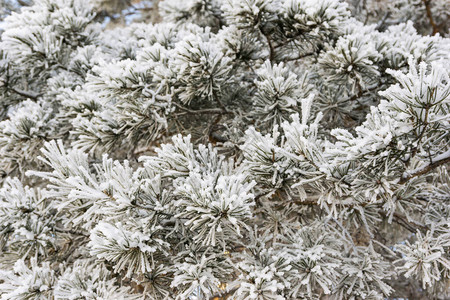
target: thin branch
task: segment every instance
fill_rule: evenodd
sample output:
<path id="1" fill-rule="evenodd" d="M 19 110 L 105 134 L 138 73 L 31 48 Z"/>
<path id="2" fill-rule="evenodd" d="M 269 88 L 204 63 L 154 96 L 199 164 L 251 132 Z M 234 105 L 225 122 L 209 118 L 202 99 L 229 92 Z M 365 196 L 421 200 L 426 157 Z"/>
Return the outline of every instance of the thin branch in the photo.
<path id="1" fill-rule="evenodd" d="M 137 203 L 134 203 L 133 205 L 141 209 L 147 210 L 155 213 L 156 214 L 160 214 L 169 217 L 173 217 L 176 215 L 169 213 L 154 209 L 156 208 L 154 207 L 141 205 Z"/>
<path id="2" fill-rule="evenodd" d="M 19 90 L 14 88 L 10 88 L 10 90 L 19 95 L 24 97 L 32 99 L 36 101 L 38 97 L 39 97 L 43 94 L 41 93 L 35 93 L 27 91 Z"/>
<path id="3" fill-rule="evenodd" d="M 399 184 L 403 184 L 410 180 L 411 179 L 421 175 L 425 174 L 438 167 L 449 162 L 450 162 L 450 149 L 445 152 L 439 155 L 434 158 L 428 163 L 414 170 L 408 172 L 404 172 L 399 182 Z"/>
<path id="4" fill-rule="evenodd" d="M 219 300 L 226 299 L 233 294 L 234 294 L 234 292 L 238 289 L 236 288 L 233 289 L 222 294 L 221 292 L 221 294 L 217 294 L 210 297 L 209 300 Z"/>
<path id="5" fill-rule="evenodd" d="M 393 221 L 406 229 L 412 233 L 416 233 L 417 232 L 417 228 L 411 225 L 411 223 L 421 228 L 421 229 L 425 230 L 429 229 L 425 226 L 420 224 L 418 224 L 415 222 L 411 222 L 407 220 L 408 219 L 404 217 L 399 214 L 395 213 L 394 212 L 394 216 Z"/>
<path id="6" fill-rule="evenodd" d="M 377 24 L 375 29 L 378 30 L 382 29 L 382 28 L 386 22 L 386 21 L 390 15 L 391 14 L 390 12 L 386 12 L 383 17 Z"/>
<path id="7" fill-rule="evenodd" d="M 263 29 L 260 27 L 259 26 L 259 30 L 264 37 L 265 37 L 269 47 L 269 58 L 270 62 L 273 62 L 275 57 L 274 47 L 270 39 L 268 34 L 264 33 Z"/>
<path id="8" fill-rule="evenodd" d="M 433 35 L 437 34 L 439 30 L 438 26 L 435 22 L 432 15 L 431 8 L 431 0 L 423 0 L 422 2 L 424 3 L 426 11 L 427 17 L 429 20 L 429 22 L 432 27 L 432 35 Z"/>
<path id="9" fill-rule="evenodd" d="M 414 221 L 410 221 L 407 217 L 398 213 L 394 213 L 394 222 L 405 228 L 409 231 L 413 233 L 417 232 L 417 227 L 423 230 L 428 230 L 429 228 L 425 225 L 418 223 Z M 336 205 L 344 207 L 350 207 L 359 206 L 364 207 L 374 203 L 367 202 L 365 203 L 340 203 Z M 319 204 L 318 202 L 313 200 L 308 200 L 310 201 L 295 201 L 295 203 L 299 205 L 303 205 L 318 206 Z M 388 217 L 388 215 L 380 209 L 378 212 L 380 214 L 386 218 Z M 416 227 L 413 226 L 418 226 Z"/>
<path id="10" fill-rule="evenodd" d="M 76 230 L 66 229 L 62 228 L 54 227 L 54 229 L 56 232 L 75 235 L 86 237 L 90 236 L 82 232 L 74 231 Z"/>
<path id="11" fill-rule="evenodd" d="M 377 84 L 376 84 L 372 86 L 371 86 L 364 90 L 359 90 L 358 93 L 350 97 L 339 102 L 341 104 L 347 102 L 356 100 L 361 97 L 365 95 L 367 93 L 371 92 L 380 88 L 381 87 Z"/>
<path id="12" fill-rule="evenodd" d="M 137 156 L 147 152 L 150 152 L 154 150 L 155 146 L 151 145 L 137 150 L 136 151 L 132 153 L 134 154 L 132 155 Z"/>
<path id="13" fill-rule="evenodd" d="M 429 227 L 426 225 L 420 223 L 414 220 L 410 219 L 405 215 L 403 215 L 399 213 L 394 213 L 394 218 L 396 218 L 400 220 L 405 223 L 412 224 L 410 226 L 414 225 L 418 227 L 423 230 L 429 230 Z M 417 228 L 414 228 L 414 234 L 417 230 Z"/>
<path id="14" fill-rule="evenodd" d="M 287 58 L 282 61 L 291 61 L 303 59 L 303 58 L 311 56 L 317 54 L 314 50 L 313 52 L 309 52 L 305 53 L 293 58 Z"/>
<path id="15" fill-rule="evenodd" d="M 268 43 L 270 52 L 269 57 L 269 59 L 272 63 L 274 60 L 274 55 L 275 57 L 274 50 L 272 43 L 270 39 L 266 34 L 265 36 L 266 38 Z"/>
<path id="16" fill-rule="evenodd" d="M 213 108 L 209 109 L 193 110 L 187 108 L 177 103 L 173 102 L 172 104 L 184 112 L 184 114 L 220 114 L 227 113 L 229 112 L 224 112 L 223 109 L 217 109 Z"/>
<path id="17" fill-rule="evenodd" d="M 416 233 L 416 232 L 415 228 L 411 226 L 402 219 L 394 218 L 394 222 L 396 223 L 407 230 L 412 233 Z"/>
<path id="18" fill-rule="evenodd" d="M 213 90 L 213 98 L 216 103 L 217 101 L 217 103 L 221 109 L 221 113 L 228 113 L 228 112 L 225 106 L 215 92 Z"/>
<path id="19" fill-rule="evenodd" d="M 250 70 L 255 74 L 257 74 L 253 67 L 251 65 L 247 60 L 244 60 L 244 64 L 245 63 L 247 67 L 249 67 Z"/>

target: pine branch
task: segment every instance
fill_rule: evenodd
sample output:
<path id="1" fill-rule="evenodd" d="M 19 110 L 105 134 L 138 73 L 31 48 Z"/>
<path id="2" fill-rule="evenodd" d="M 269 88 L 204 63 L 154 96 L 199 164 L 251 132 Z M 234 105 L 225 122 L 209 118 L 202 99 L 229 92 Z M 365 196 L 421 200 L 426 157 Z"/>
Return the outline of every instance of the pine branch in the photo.
<path id="1" fill-rule="evenodd" d="M 377 84 L 371 86 L 364 90 L 360 89 L 356 94 L 340 102 L 340 104 L 345 103 L 347 102 L 356 100 L 361 97 L 368 93 L 372 92 L 380 88 L 381 87 Z"/>
<path id="2" fill-rule="evenodd" d="M 137 203 L 134 203 L 135 206 L 141 209 L 147 210 L 155 213 L 156 214 L 164 215 L 165 216 L 169 217 L 173 217 L 176 215 L 169 213 L 158 210 L 156 210 L 154 206 L 147 206 L 141 205 Z"/>
<path id="3" fill-rule="evenodd" d="M 81 236 L 85 237 L 89 237 L 89 235 L 82 232 L 74 231 L 76 230 L 66 229 L 62 228 L 54 227 L 54 230 L 59 233 L 63 233 L 68 234 Z"/>
<path id="4" fill-rule="evenodd" d="M 275 57 L 274 47 L 270 39 L 269 35 L 265 33 L 263 29 L 260 26 L 259 29 L 261 33 L 265 38 L 268 44 L 269 48 L 269 58 L 270 62 L 273 62 Z"/>
<path id="5" fill-rule="evenodd" d="M 229 113 L 228 111 L 224 112 L 223 109 L 216 109 L 214 108 L 208 109 L 192 110 L 185 107 L 177 103 L 173 102 L 174 103 L 172 104 L 184 112 L 180 114 L 195 114 L 193 115 L 200 114 L 216 114 Z"/>
<path id="6" fill-rule="evenodd" d="M 217 103 L 221 109 L 221 113 L 228 113 L 228 112 L 225 106 L 217 95 L 217 94 L 213 92 L 213 98 Z"/>
<path id="7" fill-rule="evenodd" d="M 407 217 L 399 214 L 398 213 L 394 213 L 394 221 L 398 224 L 406 229 L 412 233 L 416 233 L 417 232 L 417 228 L 412 225 L 414 225 L 424 230 L 428 230 L 430 229 L 426 226 L 418 223 L 414 221 L 409 221 Z"/>
<path id="8" fill-rule="evenodd" d="M 308 52 L 297 56 L 293 58 L 289 58 L 282 60 L 285 61 L 293 61 L 302 59 L 310 56 L 318 54 L 314 51 L 311 52 Z"/>
<path id="9" fill-rule="evenodd" d="M 227 299 L 232 295 L 233 295 L 237 288 L 235 288 L 222 294 L 217 294 L 210 297 L 209 300 L 223 300 Z"/>
<path id="10" fill-rule="evenodd" d="M 447 150 L 447 151 L 437 156 L 428 163 L 424 165 L 423 166 L 411 171 L 404 172 L 399 182 L 399 184 L 403 184 L 410 180 L 411 179 L 421 175 L 423 175 L 440 166 L 449 162 L 450 162 L 450 150 Z"/>
<path id="11" fill-rule="evenodd" d="M 42 93 L 35 93 L 27 91 L 25 91 L 13 88 L 10 88 L 10 90 L 19 95 L 24 97 L 29 98 L 36 101 L 38 98 L 38 97 L 42 96 Z"/>
<path id="12" fill-rule="evenodd" d="M 385 25 L 386 21 L 390 16 L 391 12 L 386 12 L 381 20 L 377 23 L 376 30 L 380 30 Z"/>

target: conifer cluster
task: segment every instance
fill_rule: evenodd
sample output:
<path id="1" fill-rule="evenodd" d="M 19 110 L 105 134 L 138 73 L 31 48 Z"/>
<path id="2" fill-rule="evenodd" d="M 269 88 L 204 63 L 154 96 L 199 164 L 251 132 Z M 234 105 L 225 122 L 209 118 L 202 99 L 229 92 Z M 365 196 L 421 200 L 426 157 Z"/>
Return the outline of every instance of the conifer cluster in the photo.
<path id="1" fill-rule="evenodd" d="M 5 11 L 0 42 L 0 299 L 248 299 L 269 300 L 294 299 L 448 299 L 450 293 L 450 46 L 447 1 L 396 0 L 389 8 L 378 1 L 304 0 L 158 0 L 160 23 L 132 22 L 124 26 L 106 28 L 106 17 L 99 12 L 105 1 L 73 0 L 36 0 L 16 12 Z"/>

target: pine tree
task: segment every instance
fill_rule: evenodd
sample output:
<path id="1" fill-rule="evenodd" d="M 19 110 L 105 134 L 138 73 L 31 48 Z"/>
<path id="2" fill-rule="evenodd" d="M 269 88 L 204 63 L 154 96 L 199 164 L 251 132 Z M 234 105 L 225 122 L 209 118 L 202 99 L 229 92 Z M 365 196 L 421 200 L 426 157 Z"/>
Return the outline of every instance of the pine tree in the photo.
<path id="1" fill-rule="evenodd" d="M 447 1 L 396 1 L 388 8 L 384 1 L 298 0 L 220 0 L 158 1 L 160 23 L 126 22 L 121 26 L 106 26 L 112 16 L 140 12 L 142 7 L 128 1 L 36 0 L 8 4 L 0 13 L 0 31 L 0 204 L 0 299 L 388 299 L 446 299 L 450 297 L 450 71 Z"/>

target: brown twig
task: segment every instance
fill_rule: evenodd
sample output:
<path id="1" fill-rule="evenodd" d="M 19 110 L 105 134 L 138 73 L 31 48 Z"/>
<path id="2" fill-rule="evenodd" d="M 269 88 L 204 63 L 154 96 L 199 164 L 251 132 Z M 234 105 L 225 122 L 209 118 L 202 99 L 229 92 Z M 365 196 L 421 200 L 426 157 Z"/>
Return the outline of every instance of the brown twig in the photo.
<path id="1" fill-rule="evenodd" d="M 233 294 L 234 294 L 234 292 L 238 289 L 236 288 L 235 288 L 231 290 L 226 292 L 226 293 L 221 294 L 217 294 L 210 297 L 209 300 L 221 300 L 226 299 Z"/>
<path id="2" fill-rule="evenodd" d="M 405 183 L 411 179 L 421 175 L 423 175 L 440 166 L 449 162 L 450 162 L 450 150 L 447 150 L 447 151 L 437 156 L 433 159 L 427 164 L 412 171 L 403 173 L 402 177 L 398 183 L 400 184 L 404 184 Z"/>
<path id="3" fill-rule="evenodd" d="M 425 6 L 427 17 L 429 20 L 430 25 L 432 26 L 432 35 L 434 35 L 438 33 L 439 29 L 438 25 L 435 22 L 432 15 L 431 8 L 431 0 L 422 0 Z"/>
<path id="4" fill-rule="evenodd" d="M 269 58 L 270 62 L 273 62 L 275 57 L 274 48 L 274 47 L 270 39 L 269 35 L 265 33 L 261 27 L 259 27 L 259 29 L 262 35 L 265 37 L 269 47 Z"/>
<path id="5" fill-rule="evenodd" d="M 214 92 L 213 93 L 213 97 L 214 101 L 218 104 L 221 109 L 221 113 L 225 113 L 224 114 L 228 113 L 228 112 L 225 106 L 220 99 L 218 95 Z"/>

